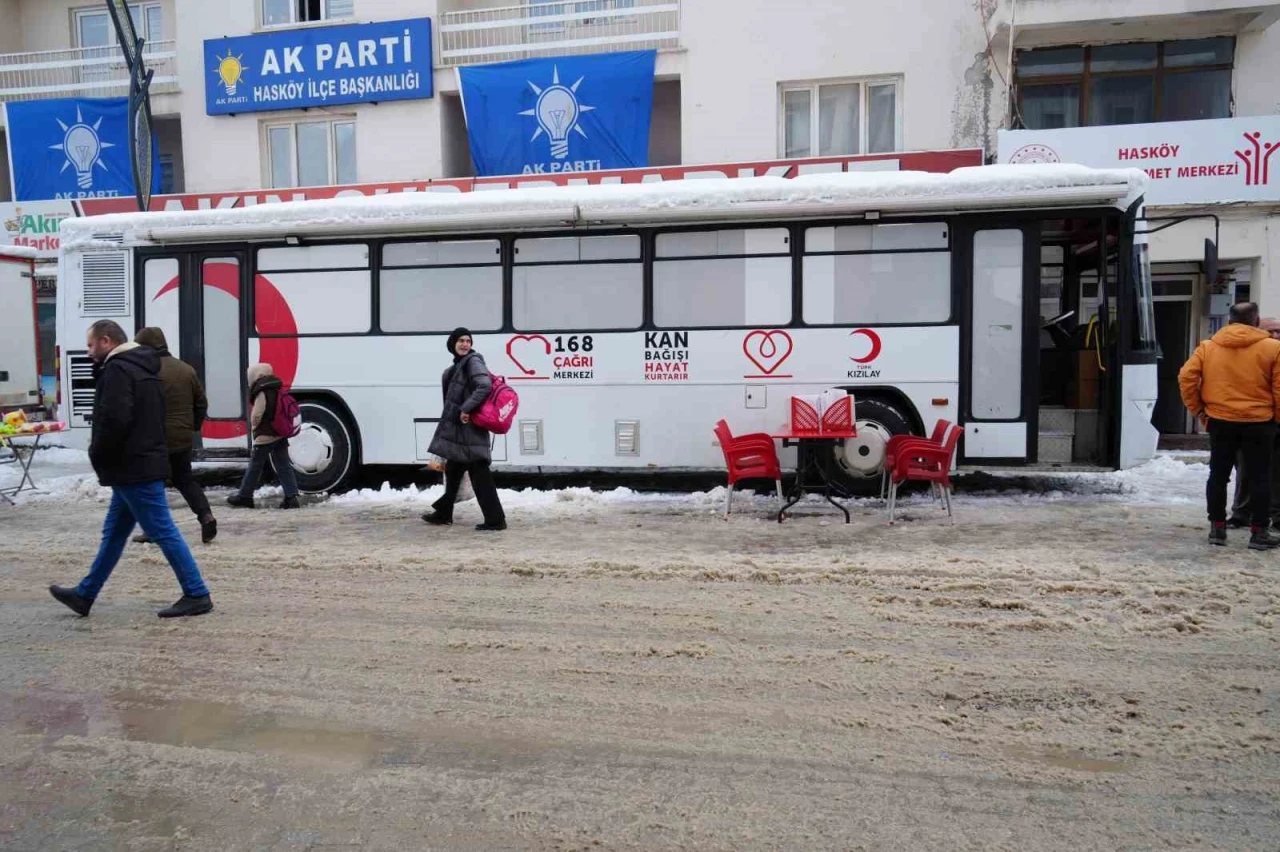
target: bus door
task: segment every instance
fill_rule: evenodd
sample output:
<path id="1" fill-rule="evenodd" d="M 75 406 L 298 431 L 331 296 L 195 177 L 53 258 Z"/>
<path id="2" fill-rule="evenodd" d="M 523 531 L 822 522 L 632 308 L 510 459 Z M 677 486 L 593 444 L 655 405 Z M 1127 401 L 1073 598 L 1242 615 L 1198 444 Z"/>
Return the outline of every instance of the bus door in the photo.
<path id="1" fill-rule="evenodd" d="M 961 250 L 956 262 L 963 266 L 958 279 L 969 283 L 961 299 L 962 311 L 961 421 L 964 429 L 960 462 L 1017 464 L 1036 461 L 1038 427 L 1039 223 L 988 220 L 956 230 Z"/>
<path id="2" fill-rule="evenodd" d="M 172 354 L 193 366 L 204 387 L 208 403 L 208 413 L 198 445 L 207 450 L 244 450 L 247 446 L 245 419 L 245 360 L 242 298 L 247 270 L 247 255 L 241 250 L 140 253 L 140 273 L 139 324 L 162 328 Z"/>

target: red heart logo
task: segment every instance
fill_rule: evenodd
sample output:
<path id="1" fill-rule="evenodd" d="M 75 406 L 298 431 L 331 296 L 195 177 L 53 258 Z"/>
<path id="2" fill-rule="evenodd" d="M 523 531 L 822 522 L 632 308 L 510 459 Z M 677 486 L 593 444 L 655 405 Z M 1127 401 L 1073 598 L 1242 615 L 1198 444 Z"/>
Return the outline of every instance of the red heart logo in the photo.
<path id="1" fill-rule="evenodd" d="M 765 375 L 772 375 L 787 359 L 793 351 L 793 342 L 788 332 L 781 330 L 755 330 L 748 334 L 743 340 L 743 351 L 747 358 Z M 781 341 L 775 341 L 776 336 Z"/>
<path id="2" fill-rule="evenodd" d="M 516 335 L 510 338 L 506 345 L 506 352 L 508 357 L 524 376 L 536 376 L 538 371 L 525 366 L 513 353 L 513 347 L 518 342 L 542 341 L 543 355 L 550 355 L 552 348 L 550 340 L 542 334 L 533 335 Z"/>

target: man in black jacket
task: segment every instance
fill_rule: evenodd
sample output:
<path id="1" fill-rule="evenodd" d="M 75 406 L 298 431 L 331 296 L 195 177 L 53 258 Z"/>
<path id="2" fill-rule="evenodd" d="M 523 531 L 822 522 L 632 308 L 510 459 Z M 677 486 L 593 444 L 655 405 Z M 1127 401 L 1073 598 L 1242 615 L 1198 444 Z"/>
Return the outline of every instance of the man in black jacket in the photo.
<path id="1" fill-rule="evenodd" d="M 53 597 L 81 616 L 87 616 L 97 596 L 116 565 L 136 523 L 160 547 L 178 579 L 184 595 L 175 604 L 156 613 L 162 618 L 197 615 L 212 611 L 211 598 L 192 555 L 171 517 L 163 484 L 169 470 L 165 436 L 165 394 L 159 375 L 159 359 L 153 349 L 129 342 L 122 328 L 111 320 L 96 321 L 87 334 L 87 347 L 95 363 L 95 394 L 89 457 L 101 485 L 112 488 L 112 498 L 105 520 L 100 548 L 89 573 L 76 588 L 49 586 Z"/>

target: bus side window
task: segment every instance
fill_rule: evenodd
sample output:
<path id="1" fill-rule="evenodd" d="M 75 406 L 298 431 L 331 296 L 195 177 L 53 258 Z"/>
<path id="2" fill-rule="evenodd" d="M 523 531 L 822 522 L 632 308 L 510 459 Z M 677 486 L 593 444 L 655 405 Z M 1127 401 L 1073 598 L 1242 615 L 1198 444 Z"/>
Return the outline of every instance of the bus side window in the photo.
<path id="1" fill-rule="evenodd" d="M 460 240 L 385 244 L 382 250 L 379 303 L 379 328 L 385 332 L 444 332 L 461 325 L 478 332 L 500 330 L 503 322 L 503 280 L 499 240 Z"/>
<path id="2" fill-rule="evenodd" d="M 792 318 L 792 273 L 789 231 L 784 228 L 745 229 L 658 233 L 653 273 L 654 323 L 660 328 L 788 326 Z"/>
<path id="3" fill-rule="evenodd" d="M 512 290 L 512 315 L 515 328 L 522 331 L 637 329 L 643 321 L 643 268 L 639 235 L 628 234 L 613 236 L 532 238 L 516 240 Z"/>
<path id="4" fill-rule="evenodd" d="M 945 223 L 912 223 L 808 228 L 805 233 L 805 252 L 803 262 L 803 313 L 807 325 L 901 323 L 921 324 L 947 322 L 951 317 L 951 266 L 948 228 Z"/>

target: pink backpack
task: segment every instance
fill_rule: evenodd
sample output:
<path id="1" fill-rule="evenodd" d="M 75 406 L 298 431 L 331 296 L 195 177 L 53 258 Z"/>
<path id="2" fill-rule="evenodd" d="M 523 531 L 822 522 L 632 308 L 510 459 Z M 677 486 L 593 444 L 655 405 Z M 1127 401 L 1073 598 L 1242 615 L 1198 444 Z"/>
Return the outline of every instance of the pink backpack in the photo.
<path id="1" fill-rule="evenodd" d="M 274 432 L 281 437 L 289 438 L 297 436 L 301 430 L 302 420 L 299 407 L 293 396 L 282 387 L 278 392 L 276 406 L 271 425 Z"/>
<path id="2" fill-rule="evenodd" d="M 475 412 L 471 420 L 475 425 L 487 431 L 497 434 L 505 434 L 510 430 L 518 409 L 519 397 L 515 390 L 505 381 L 504 377 L 490 373 L 492 386 L 489 396 Z"/>

